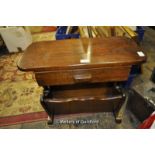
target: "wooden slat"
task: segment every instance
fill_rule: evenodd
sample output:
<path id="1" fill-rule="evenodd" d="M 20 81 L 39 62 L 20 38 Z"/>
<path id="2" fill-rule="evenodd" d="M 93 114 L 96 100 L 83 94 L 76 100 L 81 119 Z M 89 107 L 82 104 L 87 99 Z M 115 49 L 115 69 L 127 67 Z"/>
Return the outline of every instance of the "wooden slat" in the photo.
<path id="1" fill-rule="evenodd" d="M 136 32 L 135 32 L 130 28 L 127 26 L 122 26 L 122 27 L 127 34 L 128 32 L 128 35 L 132 38 L 137 36 Z"/>
<path id="2" fill-rule="evenodd" d="M 94 26 L 91 26 L 92 31 L 94 35 L 94 37 L 99 37 L 99 35 Z"/>
<path id="3" fill-rule="evenodd" d="M 92 31 L 90 26 L 87 26 L 88 34 L 89 34 L 89 38 L 93 38 Z"/>
<path id="4" fill-rule="evenodd" d="M 95 28 L 100 37 L 106 37 L 106 36 L 103 31 L 101 27 L 100 26 L 96 26 Z"/>
<path id="5" fill-rule="evenodd" d="M 93 38 L 104 37 L 119 36 L 125 36 L 129 38 L 133 38 L 132 39 L 136 37 L 137 36 L 136 32 L 135 32 L 127 26 L 86 26 L 88 27 L 84 26 L 80 26 L 79 29 L 80 30 L 80 34 L 81 38 Z"/>
<path id="6" fill-rule="evenodd" d="M 83 38 L 89 38 L 89 36 L 87 26 L 79 26 L 80 37 Z"/>
<path id="7" fill-rule="evenodd" d="M 103 33 L 104 33 L 106 37 L 111 37 L 111 30 L 109 26 L 102 26 L 101 29 Z"/>
<path id="8" fill-rule="evenodd" d="M 73 27 L 69 26 L 67 28 L 66 34 L 69 34 L 71 30 L 71 28 Z"/>
<path id="9" fill-rule="evenodd" d="M 115 29 L 115 36 L 125 36 L 125 34 L 124 29 L 120 26 L 116 26 Z"/>

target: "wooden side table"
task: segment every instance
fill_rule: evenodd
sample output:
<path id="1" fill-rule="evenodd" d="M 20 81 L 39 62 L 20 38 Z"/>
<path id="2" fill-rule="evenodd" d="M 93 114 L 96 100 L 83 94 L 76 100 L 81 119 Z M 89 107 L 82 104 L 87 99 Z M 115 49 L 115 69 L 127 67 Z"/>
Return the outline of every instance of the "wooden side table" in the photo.
<path id="1" fill-rule="evenodd" d="M 123 37 L 111 37 L 107 38 L 79 39 L 75 39 L 56 41 L 47 41 L 34 43 L 27 48 L 29 49 L 26 50 L 18 63 L 19 69 L 23 71 L 34 71 L 37 82 L 39 85 L 44 87 L 44 92 L 40 102 L 52 120 L 53 119 L 53 115 L 88 112 L 114 112 L 117 121 L 121 121 L 122 117 L 120 113 L 122 113 L 123 104 L 126 100 L 126 96 L 123 92 L 120 86 L 120 83 L 128 80 L 128 78 L 132 65 L 139 64 L 145 61 L 146 58 L 144 54 L 134 41 L 130 39 Z"/>

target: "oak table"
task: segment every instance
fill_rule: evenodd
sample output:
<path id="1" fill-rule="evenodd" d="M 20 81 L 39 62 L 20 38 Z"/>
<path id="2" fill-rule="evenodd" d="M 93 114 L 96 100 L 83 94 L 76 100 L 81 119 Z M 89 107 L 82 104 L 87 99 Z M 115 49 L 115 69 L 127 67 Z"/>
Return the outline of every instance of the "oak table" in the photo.
<path id="1" fill-rule="evenodd" d="M 130 39 L 123 37 L 109 37 L 107 38 L 100 38 L 74 39 L 55 41 L 47 41 L 37 42 L 30 45 L 24 53 L 18 63 L 18 68 L 23 71 L 33 71 L 35 74 L 36 80 L 39 85 L 44 87 L 44 91 L 40 102 L 52 120 L 54 115 L 63 114 L 77 113 L 90 112 L 113 112 L 115 115 L 116 121 L 121 121 L 122 117 L 120 117 L 121 108 L 126 104 L 122 104 L 128 99 L 124 93 L 120 83 L 128 80 L 128 79 L 132 65 L 140 64 L 145 61 L 146 58 L 144 54 L 134 41 Z"/>

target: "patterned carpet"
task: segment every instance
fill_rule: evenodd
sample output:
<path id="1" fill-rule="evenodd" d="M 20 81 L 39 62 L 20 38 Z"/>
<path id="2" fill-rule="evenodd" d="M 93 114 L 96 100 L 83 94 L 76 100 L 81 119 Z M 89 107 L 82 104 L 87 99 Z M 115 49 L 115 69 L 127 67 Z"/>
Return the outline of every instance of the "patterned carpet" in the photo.
<path id="1" fill-rule="evenodd" d="M 40 94 L 42 94 L 42 87 L 38 86 L 35 80 L 34 74 L 30 72 L 27 73 L 19 71 L 16 64 L 20 56 L 22 56 L 22 53 L 17 53 L 15 54 L 11 54 L 5 55 L 0 57 L 0 125 L 1 125 L 5 124 L 1 118 L 12 116 L 16 116 L 18 115 L 31 113 L 38 112 L 42 112 L 44 111 L 41 105 L 39 100 L 40 98 Z"/>
<path id="2" fill-rule="evenodd" d="M 24 72 L 20 71 L 17 67 L 17 63 L 20 57 L 22 56 L 23 52 L 18 53 L 10 54 L 9 54 L 1 56 L 0 59 L 0 117 L 8 116 L 12 115 L 16 115 L 24 113 L 28 113 L 36 111 L 43 111 L 39 101 L 40 95 L 42 92 L 42 87 L 39 87 L 36 82 L 34 74 L 31 72 Z M 50 40 L 55 40 L 55 32 L 50 32 L 46 33 L 41 33 L 32 35 L 33 42 L 43 41 Z"/>
<path id="3" fill-rule="evenodd" d="M 40 96 L 42 93 L 43 89 L 37 85 L 34 74 L 31 72 L 22 72 L 18 70 L 17 65 L 18 59 L 22 56 L 23 52 L 18 53 L 8 54 L 0 56 L 0 126 L 13 124 L 30 121 L 34 121 L 38 120 L 47 119 L 47 116 L 45 112 L 40 103 Z M 42 33 L 32 35 L 33 42 L 49 40 L 55 40 L 55 32 L 50 32 L 46 33 Z M 10 121 L 10 116 L 11 118 L 12 121 Z"/>

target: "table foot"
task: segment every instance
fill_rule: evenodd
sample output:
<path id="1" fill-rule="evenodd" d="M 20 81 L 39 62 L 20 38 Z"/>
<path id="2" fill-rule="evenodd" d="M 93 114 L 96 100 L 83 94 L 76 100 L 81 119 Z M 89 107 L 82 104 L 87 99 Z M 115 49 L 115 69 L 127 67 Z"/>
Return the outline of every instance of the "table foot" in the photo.
<path id="1" fill-rule="evenodd" d="M 47 124 L 49 125 L 53 125 L 54 119 L 54 115 L 52 116 L 48 116 Z"/>
<path id="2" fill-rule="evenodd" d="M 115 117 L 116 124 L 117 123 L 121 123 L 123 118 L 124 113 L 127 105 L 128 99 L 128 92 L 126 91 L 124 95 L 125 95 L 125 100 L 121 107 L 118 109 L 120 110 L 118 110 L 114 113 Z"/>

